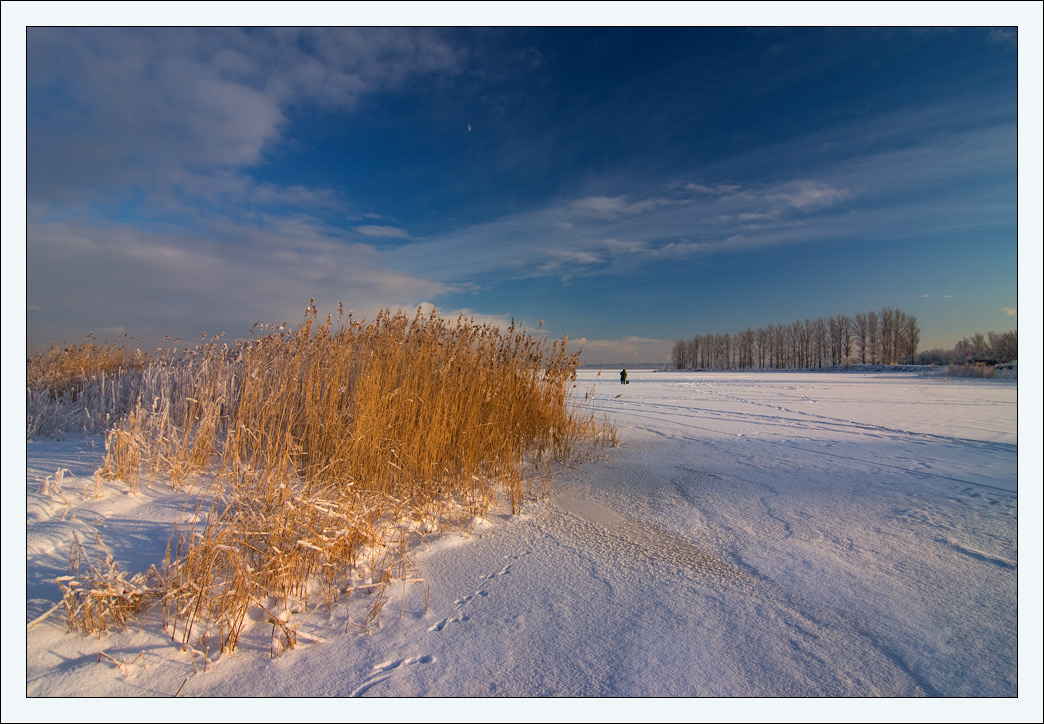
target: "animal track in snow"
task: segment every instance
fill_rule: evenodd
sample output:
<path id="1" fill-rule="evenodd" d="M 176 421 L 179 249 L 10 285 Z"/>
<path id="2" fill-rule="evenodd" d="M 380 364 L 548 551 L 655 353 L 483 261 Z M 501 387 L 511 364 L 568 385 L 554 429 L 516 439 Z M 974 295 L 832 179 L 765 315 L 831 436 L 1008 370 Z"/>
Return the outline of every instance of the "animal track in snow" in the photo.
<path id="1" fill-rule="evenodd" d="M 482 577 L 485 580 L 491 580 L 500 576 L 507 575 L 511 570 L 514 564 L 510 563 L 498 572 L 492 573 Z M 505 559 L 510 560 L 518 560 L 523 557 L 530 554 L 530 550 L 517 555 L 505 556 Z"/>
<path id="2" fill-rule="evenodd" d="M 498 577 L 509 574 L 511 569 L 512 565 L 511 563 L 498 572 L 489 574 L 483 577 L 484 580 L 491 580 Z"/>
<path id="3" fill-rule="evenodd" d="M 470 620 L 466 613 L 461 615 L 444 619 L 428 628 L 428 632 L 437 631 L 441 631 L 449 624 L 465 622 Z"/>
<path id="4" fill-rule="evenodd" d="M 964 546 L 951 539 L 942 537 L 937 537 L 936 541 L 945 545 L 957 552 L 974 559 L 1004 568 L 1017 569 L 1017 563 L 998 556 Z"/>
<path id="5" fill-rule="evenodd" d="M 466 622 L 470 619 L 466 613 L 460 613 L 459 615 L 445 618 L 428 628 L 428 632 L 439 632 L 445 629 L 450 624 Z M 486 589 L 482 588 L 473 593 L 455 600 L 456 610 L 459 611 L 477 599 L 485 598 L 490 594 Z M 514 564 L 509 564 L 499 571 L 482 576 L 480 580 L 489 581 L 509 573 Z M 527 551 L 518 555 L 504 556 L 508 560 L 517 560 L 531 553 Z"/>
<path id="6" fill-rule="evenodd" d="M 415 657 L 386 661 L 374 666 L 371 673 L 361 685 L 351 692 L 350 697 L 359 697 L 371 688 L 393 676 L 396 671 L 404 667 L 430 663 L 437 661 L 436 657 L 429 654 Z"/>
<path id="7" fill-rule="evenodd" d="M 454 603 L 458 605 L 458 609 L 459 608 L 473 600 L 477 597 L 484 597 L 488 596 L 488 592 L 484 590 L 481 590 L 473 594 L 466 596 L 461 599 L 457 599 Z"/>

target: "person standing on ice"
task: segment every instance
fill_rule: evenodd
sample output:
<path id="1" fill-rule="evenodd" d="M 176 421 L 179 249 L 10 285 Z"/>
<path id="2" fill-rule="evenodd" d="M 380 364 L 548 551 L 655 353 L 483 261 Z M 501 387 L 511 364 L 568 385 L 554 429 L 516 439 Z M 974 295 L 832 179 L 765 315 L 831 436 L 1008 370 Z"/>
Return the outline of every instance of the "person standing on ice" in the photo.
<path id="1" fill-rule="evenodd" d="M 625 368 L 621 370 L 620 375 L 620 380 L 621 384 L 627 384 L 627 372 Z"/>

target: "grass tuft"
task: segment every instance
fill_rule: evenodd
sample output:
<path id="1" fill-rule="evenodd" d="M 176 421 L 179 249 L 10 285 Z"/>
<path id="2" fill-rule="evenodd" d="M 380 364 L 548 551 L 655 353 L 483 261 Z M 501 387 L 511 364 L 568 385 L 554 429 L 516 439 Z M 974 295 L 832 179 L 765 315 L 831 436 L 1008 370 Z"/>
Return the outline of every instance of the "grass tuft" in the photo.
<path id="1" fill-rule="evenodd" d="M 200 505 L 173 534 L 162 571 L 132 581 L 108 564 L 62 583 L 72 628 L 88 633 L 124 622 L 134 607 L 158 600 L 173 638 L 204 650 L 216 639 L 221 652 L 233 651 L 243 630 L 262 613 L 273 628 L 273 644 L 292 649 L 298 639 L 291 618 L 317 601 L 329 611 L 351 611 L 349 596 L 368 595 L 362 625 L 379 621 L 391 581 L 420 581 L 408 553 L 418 540 L 466 525 L 500 499 L 516 514 L 530 496 L 542 494 L 553 462 L 572 464 L 603 444 L 616 445 L 615 428 L 572 404 L 571 392 L 580 353 L 566 351 L 567 340 L 548 342 L 512 326 L 505 330 L 459 318 L 453 323 L 437 316 L 385 311 L 368 323 L 340 314 L 322 321 L 312 305 L 298 330 L 261 327 L 262 334 L 232 345 L 214 340 L 179 354 L 138 361 L 113 384 L 100 413 L 109 419 L 102 477 L 136 488 L 141 480 L 165 479 L 176 488 L 209 480 Z M 75 377 L 41 372 L 34 378 L 51 395 Z"/>

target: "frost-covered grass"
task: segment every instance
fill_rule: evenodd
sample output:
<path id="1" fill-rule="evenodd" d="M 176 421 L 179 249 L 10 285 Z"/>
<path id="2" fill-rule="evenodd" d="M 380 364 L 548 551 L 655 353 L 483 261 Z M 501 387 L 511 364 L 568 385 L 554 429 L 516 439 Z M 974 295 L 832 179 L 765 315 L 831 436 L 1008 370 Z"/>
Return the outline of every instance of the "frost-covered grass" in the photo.
<path id="1" fill-rule="evenodd" d="M 941 374 L 949 377 L 979 379 L 1016 380 L 1018 375 L 1017 364 L 990 365 L 948 365 Z"/>
<path id="2" fill-rule="evenodd" d="M 59 439 L 69 433 L 93 434 L 104 431 L 130 408 L 138 395 L 142 369 L 146 363 L 145 355 L 122 344 L 100 344 L 89 336 L 85 342 L 42 350 L 29 355 L 26 367 L 26 438 L 49 437 Z"/>
<path id="3" fill-rule="evenodd" d="M 371 323 L 328 319 L 320 324 L 312 307 L 298 331 L 278 330 L 232 346 L 214 340 L 178 356 L 163 356 L 139 366 L 136 377 L 117 386 L 105 441 L 105 459 L 95 477 L 139 493 L 143 481 L 187 491 L 195 497 L 172 531 L 163 556 L 131 577 L 117 564 L 100 537 L 93 558 L 77 536 L 70 545 L 70 573 L 58 579 L 72 629 L 89 635 L 126 627 L 140 610 L 155 608 L 175 641 L 201 651 L 233 652 L 254 611 L 267 618 L 281 647 L 293 648 L 298 640 L 292 614 L 316 605 L 347 611 L 353 591 L 372 593 L 362 612 L 348 614 L 348 625 L 364 626 L 380 619 L 389 581 L 416 578 L 408 554 L 416 539 L 467 526 L 503 494 L 513 514 L 545 482 L 549 463 L 572 461 L 592 444 L 612 441 L 612 426 L 576 409 L 566 397 L 579 357 L 566 352 L 564 340 L 550 345 L 512 327 L 505 332 L 459 319 L 455 324 L 430 316 L 383 313 Z M 84 395 L 105 372 L 59 376 L 63 394 Z M 105 353 L 108 348 L 81 351 L 80 360 Z M 41 374 L 30 377 L 45 386 L 51 378 Z M 126 388 L 134 390 L 133 405 L 126 405 Z"/>

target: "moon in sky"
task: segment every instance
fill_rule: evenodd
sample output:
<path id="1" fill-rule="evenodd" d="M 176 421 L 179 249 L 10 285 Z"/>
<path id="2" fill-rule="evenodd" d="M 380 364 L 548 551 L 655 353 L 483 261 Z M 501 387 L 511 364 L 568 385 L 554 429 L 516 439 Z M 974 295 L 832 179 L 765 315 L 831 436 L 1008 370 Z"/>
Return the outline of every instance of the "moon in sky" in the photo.
<path id="1" fill-rule="evenodd" d="M 470 132 L 472 129 L 471 123 L 467 125 L 467 130 Z"/>

